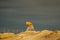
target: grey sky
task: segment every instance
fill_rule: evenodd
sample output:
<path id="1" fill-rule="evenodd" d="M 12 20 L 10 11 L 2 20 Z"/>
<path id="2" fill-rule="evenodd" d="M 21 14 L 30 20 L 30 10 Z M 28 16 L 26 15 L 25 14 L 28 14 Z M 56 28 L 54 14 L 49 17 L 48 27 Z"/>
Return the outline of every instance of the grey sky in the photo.
<path id="1" fill-rule="evenodd" d="M 52 15 L 50 14 L 55 15 L 60 15 L 60 0 L 0 0 L 0 12 L 4 12 L 4 13 L 8 12 L 12 12 L 10 13 L 15 12 L 14 15 L 16 12 L 19 16 L 19 14 L 26 15 Z"/>
<path id="2" fill-rule="evenodd" d="M 7 27 L 9 26 L 9 27 L 12 27 L 13 26 L 13 28 L 16 27 L 16 25 L 20 27 L 21 30 L 21 27 L 19 26 L 24 25 L 24 23 L 26 20 L 29 20 L 33 22 L 36 28 L 36 26 L 40 26 L 40 25 L 46 25 L 47 23 L 48 25 L 52 25 L 54 29 L 57 27 L 54 27 L 55 26 L 57 25 L 58 26 L 57 29 L 60 29 L 58 27 L 60 26 L 60 0 L 0 0 L 0 28 Z M 41 27 L 43 29 L 43 27 Z M 21 22 L 21 23 L 18 22 Z M 53 25 L 55 25 L 53 26 Z M 22 24 L 21 23 L 22 23 Z M 37 27 L 38 28 L 38 27 Z M 47 28 L 47 27 L 46 28 Z M 49 28 L 50 28 L 50 27 Z"/>

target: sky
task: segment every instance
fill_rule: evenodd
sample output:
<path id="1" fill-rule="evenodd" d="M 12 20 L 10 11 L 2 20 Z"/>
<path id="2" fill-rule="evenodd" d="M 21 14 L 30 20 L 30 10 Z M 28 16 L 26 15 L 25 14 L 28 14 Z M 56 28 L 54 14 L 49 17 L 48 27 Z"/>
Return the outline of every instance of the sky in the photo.
<path id="1" fill-rule="evenodd" d="M 51 30 L 56 30 L 60 29 L 60 0 L 0 0 L 0 32 L 3 32 L 4 30 L 8 31 L 7 30 L 13 31 L 11 30 L 17 30 L 18 29 L 20 31 L 25 31 L 25 30 L 27 27 L 25 23 L 26 21 L 30 21 L 34 24 L 35 30 L 42 30 L 46 29 Z"/>

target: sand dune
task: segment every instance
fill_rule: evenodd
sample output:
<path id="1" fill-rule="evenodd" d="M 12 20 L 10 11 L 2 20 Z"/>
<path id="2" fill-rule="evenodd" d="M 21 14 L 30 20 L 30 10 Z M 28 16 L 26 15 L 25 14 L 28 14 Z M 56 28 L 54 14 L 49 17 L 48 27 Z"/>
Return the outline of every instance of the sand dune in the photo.
<path id="1" fill-rule="evenodd" d="M 10 33 L 6 33 L 0 34 L 0 40 L 60 40 L 60 31 L 58 30 L 59 31 L 54 31 L 44 30 L 42 31 L 30 31 L 22 32 L 18 34 Z"/>

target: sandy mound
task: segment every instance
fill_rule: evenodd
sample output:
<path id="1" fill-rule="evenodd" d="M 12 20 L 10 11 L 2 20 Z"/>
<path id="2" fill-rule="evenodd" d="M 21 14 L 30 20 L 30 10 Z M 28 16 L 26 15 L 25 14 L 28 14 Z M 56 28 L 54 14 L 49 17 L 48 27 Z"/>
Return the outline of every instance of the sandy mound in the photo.
<path id="1" fill-rule="evenodd" d="M 60 40 L 60 31 L 58 30 L 59 31 L 54 31 L 44 30 L 42 31 L 30 31 L 22 32 L 18 34 L 10 33 L 6 33 L 0 34 L 0 40 Z"/>

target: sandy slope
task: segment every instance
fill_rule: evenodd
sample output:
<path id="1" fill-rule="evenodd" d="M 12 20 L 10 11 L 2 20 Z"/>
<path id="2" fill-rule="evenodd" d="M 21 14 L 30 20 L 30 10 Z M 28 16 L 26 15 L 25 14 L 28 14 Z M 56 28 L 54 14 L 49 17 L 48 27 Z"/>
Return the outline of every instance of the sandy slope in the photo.
<path id="1" fill-rule="evenodd" d="M 22 32 L 18 34 L 13 34 L 13 33 L 3 33 L 3 34 L 0 34 L 0 40 L 60 40 L 60 31 L 49 31 L 49 30 L 43 30 L 43 31 L 26 31 L 26 32 Z M 6 37 L 7 34 L 10 34 Z M 3 38 L 1 38 L 3 36 Z M 10 35 L 10 36 L 9 36 Z"/>

